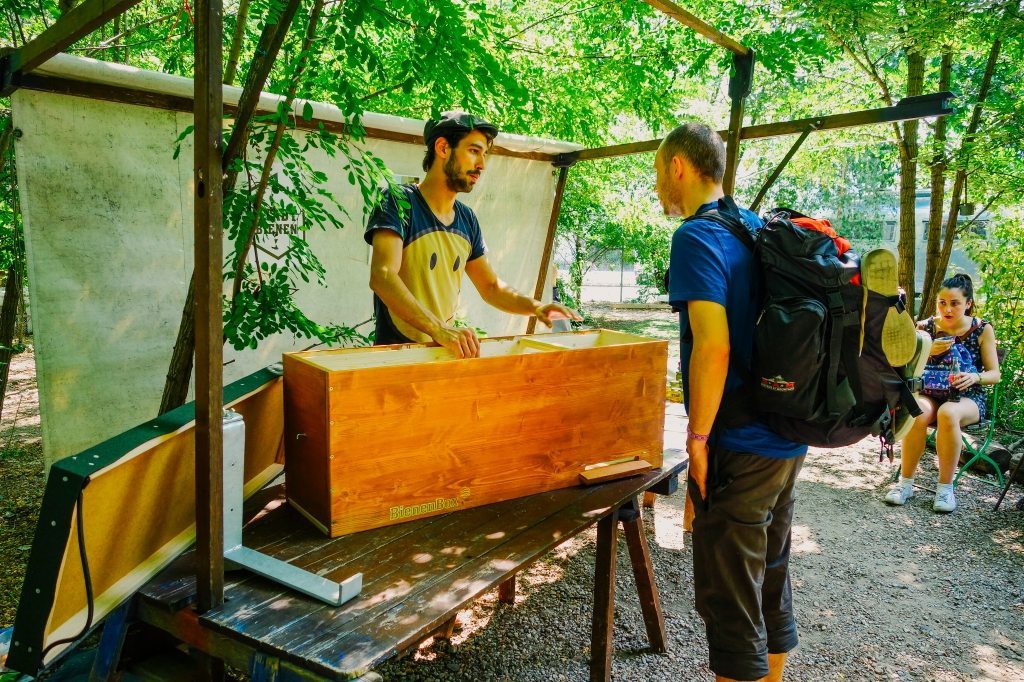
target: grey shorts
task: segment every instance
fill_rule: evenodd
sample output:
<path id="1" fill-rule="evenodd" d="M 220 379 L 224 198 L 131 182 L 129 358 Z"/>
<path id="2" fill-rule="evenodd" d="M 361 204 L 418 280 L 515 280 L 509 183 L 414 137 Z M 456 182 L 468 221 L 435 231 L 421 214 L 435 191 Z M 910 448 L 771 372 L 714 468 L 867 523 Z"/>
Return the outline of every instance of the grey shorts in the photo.
<path id="1" fill-rule="evenodd" d="M 795 499 L 794 486 L 804 458 L 779 459 L 719 449 L 711 455 L 708 477 L 708 500 L 702 501 L 694 483 L 689 479 L 688 491 L 694 503 L 693 550 L 696 609 L 705 622 L 709 647 L 709 665 L 716 674 L 738 680 L 757 680 L 769 673 L 767 654 L 789 652 L 798 642 L 789 572 L 790 539 Z"/>

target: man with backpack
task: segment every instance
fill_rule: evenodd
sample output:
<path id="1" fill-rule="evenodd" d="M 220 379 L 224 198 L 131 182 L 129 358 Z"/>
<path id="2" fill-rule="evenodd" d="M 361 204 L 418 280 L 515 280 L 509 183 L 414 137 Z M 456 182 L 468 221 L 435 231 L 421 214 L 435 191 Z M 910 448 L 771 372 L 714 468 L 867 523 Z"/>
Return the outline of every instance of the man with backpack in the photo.
<path id="1" fill-rule="evenodd" d="M 682 384 L 688 417 L 689 493 L 695 507 L 693 543 L 696 608 L 706 623 L 710 665 L 719 680 L 780 680 L 788 651 L 797 645 L 797 635 L 788 567 L 795 484 L 807 447 L 783 438 L 758 419 L 729 429 L 721 418 L 743 381 L 736 363 L 750 363 L 760 299 L 751 250 L 719 222 L 709 218 L 724 197 L 725 148 L 718 133 L 703 124 L 687 123 L 668 133 L 656 156 L 656 189 L 666 214 L 685 218 L 672 240 L 669 276 L 669 301 L 680 310 Z M 763 225 L 754 213 L 740 209 L 739 216 L 753 233 Z"/>

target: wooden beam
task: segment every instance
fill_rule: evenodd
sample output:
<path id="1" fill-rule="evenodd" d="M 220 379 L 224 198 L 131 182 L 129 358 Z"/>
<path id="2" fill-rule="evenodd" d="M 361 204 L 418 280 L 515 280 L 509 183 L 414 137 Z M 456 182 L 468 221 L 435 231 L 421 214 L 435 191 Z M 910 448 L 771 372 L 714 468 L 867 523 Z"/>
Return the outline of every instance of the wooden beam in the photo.
<path id="1" fill-rule="evenodd" d="M 533 296 L 537 300 L 542 300 L 544 286 L 552 257 L 557 224 L 560 212 L 569 166 L 562 166 L 559 170 L 559 176 L 556 184 L 554 201 L 551 211 L 536 283 Z M 537 317 L 531 317 L 528 322 L 526 334 L 532 334 L 536 331 Z"/>
<path id="2" fill-rule="evenodd" d="M 769 138 L 800 134 L 809 127 L 814 126 L 820 131 L 862 126 L 937 116 L 943 116 L 953 113 L 951 101 L 955 96 L 949 91 L 903 99 L 894 106 L 745 127 L 740 130 L 740 140 Z M 657 151 L 663 138 L 653 140 L 588 149 L 558 155 L 555 162 L 572 163 L 577 161 L 592 160 Z M 718 132 L 725 140 L 729 134 L 726 129 Z"/>
<path id="3" fill-rule="evenodd" d="M 756 213 L 766 193 L 773 185 L 806 139 L 815 128 L 812 124 L 805 130 L 791 147 L 778 165 L 773 171 L 762 186 L 749 206 L 749 210 Z"/>
<path id="4" fill-rule="evenodd" d="M 20 48 L 9 53 L 0 62 L 0 96 L 8 96 L 19 87 L 19 81 L 22 75 L 34 69 L 110 20 L 122 14 L 141 0 L 86 0 L 68 12 L 37 37 Z"/>
<path id="5" fill-rule="evenodd" d="M 174 111 L 193 112 L 193 98 L 151 92 L 133 88 L 92 83 L 32 73 L 22 76 L 20 88 L 62 94 L 98 100 L 130 104 Z M 364 130 L 367 138 L 388 140 L 425 146 L 422 136 L 366 126 Z M 314 117 L 308 121 L 297 116 L 293 121 L 298 130 L 318 130 L 321 124 L 326 130 L 341 135 L 348 135 L 352 133 L 343 123 Z M 490 153 L 494 155 L 553 162 L 557 155 L 551 153 L 515 151 L 499 145 L 492 147 Z M 256 113 L 272 113 L 277 109 L 257 106 Z M 233 113 L 238 110 L 238 105 L 224 104 L 225 112 Z"/>
<path id="6" fill-rule="evenodd" d="M 704 22 L 674 3 L 667 0 L 643 0 L 648 4 L 683 24 L 691 28 L 704 37 L 736 54 L 743 55 L 750 53 L 750 49 Z"/>
<path id="7" fill-rule="evenodd" d="M 223 602 L 224 579 L 223 536 L 223 384 L 222 269 L 223 265 L 222 192 L 223 71 L 222 56 L 222 0 L 199 0 L 196 4 L 195 67 L 194 246 L 195 308 L 195 416 L 196 546 L 198 609 L 202 613 Z"/>

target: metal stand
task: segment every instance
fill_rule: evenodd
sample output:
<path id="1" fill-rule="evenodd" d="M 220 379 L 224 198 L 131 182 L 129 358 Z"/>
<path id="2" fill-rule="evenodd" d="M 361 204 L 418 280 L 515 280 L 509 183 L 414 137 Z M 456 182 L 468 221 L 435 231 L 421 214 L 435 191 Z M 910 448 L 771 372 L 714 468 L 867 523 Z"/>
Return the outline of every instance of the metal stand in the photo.
<path id="1" fill-rule="evenodd" d="M 224 559 L 235 567 L 240 567 L 337 607 L 360 594 L 362 584 L 362 573 L 357 573 L 339 583 L 327 579 L 242 545 L 242 515 L 244 476 L 244 421 L 241 415 L 227 409 L 224 414 L 223 430 L 224 446 L 224 506 L 223 510 L 224 528 Z"/>

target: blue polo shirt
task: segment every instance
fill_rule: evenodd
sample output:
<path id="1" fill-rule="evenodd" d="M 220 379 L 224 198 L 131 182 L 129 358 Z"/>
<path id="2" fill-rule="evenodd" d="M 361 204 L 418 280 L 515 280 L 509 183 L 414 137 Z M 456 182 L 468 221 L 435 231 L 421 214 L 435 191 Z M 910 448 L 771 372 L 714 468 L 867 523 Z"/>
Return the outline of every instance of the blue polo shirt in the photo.
<path id="1" fill-rule="evenodd" d="M 731 349 L 735 362 L 750 367 L 753 350 L 753 334 L 761 300 L 759 285 L 752 266 L 752 253 L 726 228 L 713 221 L 698 219 L 701 214 L 716 207 L 718 202 L 710 202 L 700 207 L 696 213 L 698 218 L 682 224 L 673 235 L 669 272 L 669 300 L 680 311 L 680 330 L 685 331 L 690 327 L 686 302 L 698 300 L 719 303 L 726 309 Z M 806 454 L 807 446 L 784 439 L 758 420 L 742 427 L 721 430 L 718 442 L 720 446 L 734 451 L 784 459 Z M 681 344 L 681 361 L 685 405 L 688 412 L 690 404 L 689 369 L 693 343 L 683 340 Z M 743 383 L 730 362 L 723 401 L 728 400 L 728 393 Z M 747 225 L 755 231 L 764 225 L 754 212 L 741 208 L 740 213 Z"/>

